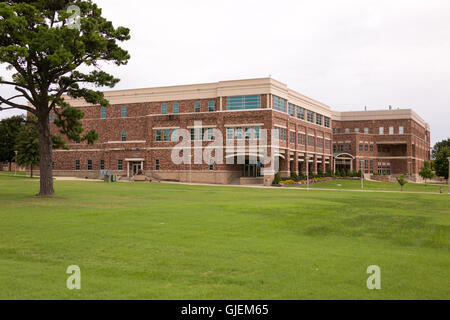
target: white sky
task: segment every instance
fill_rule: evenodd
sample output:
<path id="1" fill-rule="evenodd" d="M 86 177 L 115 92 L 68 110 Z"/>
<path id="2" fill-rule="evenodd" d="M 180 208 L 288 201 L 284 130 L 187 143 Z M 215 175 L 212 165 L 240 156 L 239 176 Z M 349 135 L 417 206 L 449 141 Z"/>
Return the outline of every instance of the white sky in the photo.
<path id="1" fill-rule="evenodd" d="M 335 110 L 363 110 L 364 106 L 374 109 L 393 107 L 412 108 L 432 126 L 432 143 L 450 136 L 449 122 L 450 118 L 450 0 L 274 0 L 188 0 L 143 1 L 139 0 L 95 0 L 103 10 L 104 16 L 113 21 L 116 26 L 122 25 L 130 28 L 132 37 L 124 46 L 131 53 L 131 62 L 126 66 L 118 68 L 112 65 L 106 69 L 122 80 L 115 89 L 122 89 L 209 82 L 271 76 L 297 91 L 329 105 Z M 6 96 L 9 91 L 0 85 L 0 94 Z M 13 112 L 1 112 L 0 117 L 10 116 Z"/>

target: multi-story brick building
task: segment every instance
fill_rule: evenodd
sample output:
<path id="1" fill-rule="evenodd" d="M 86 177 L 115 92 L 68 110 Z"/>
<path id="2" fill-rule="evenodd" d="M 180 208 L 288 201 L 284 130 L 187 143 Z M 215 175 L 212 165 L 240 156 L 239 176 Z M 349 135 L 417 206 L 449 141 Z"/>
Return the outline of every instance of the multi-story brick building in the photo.
<path id="1" fill-rule="evenodd" d="M 429 126 L 411 110 L 397 110 L 332 113 L 330 107 L 292 90 L 282 83 L 270 78 L 264 78 L 203 84 L 105 92 L 105 96 L 111 102 L 108 108 L 91 105 L 79 100 L 66 100 L 84 112 L 83 127 L 87 130 L 97 130 L 100 139 L 92 146 L 85 143 L 69 144 L 70 150 L 54 150 L 54 175 L 99 177 L 101 170 L 110 170 L 122 176 L 131 177 L 142 171 L 146 175 L 155 179 L 225 184 L 233 182 L 250 183 L 271 183 L 276 169 L 272 164 L 276 163 L 282 176 L 289 176 L 291 172 L 323 172 L 337 168 L 360 169 L 367 173 L 377 171 L 395 174 L 410 172 L 417 173 L 424 160 L 429 159 L 430 141 Z M 195 161 L 196 151 L 204 152 L 213 142 L 217 142 L 214 154 L 215 160 Z M 174 154 L 189 160 L 182 163 L 174 161 Z M 191 151 L 180 148 L 180 142 L 188 142 Z M 223 140 L 217 139 L 216 131 L 221 133 Z M 259 148 L 257 153 L 253 147 L 255 143 Z M 52 126 L 53 133 L 57 133 L 57 128 Z M 50 122 L 55 116 L 50 114 Z"/>
<path id="2" fill-rule="evenodd" d="M 85 130 L 96 130 L 99 134 L 99 139 L 94 145 L 82 144 L 69 144 L 70 150 L 54 150 L 54 171 L 56 175 L 72 175 L 94 177 L 99 175 L 100 170 L 111 170 L 123 176 L 133 176 L 141 170 L 148 176 L 156 179 L 227 184 L 240 178 L 247 183 L 262 183 L 264 175 L 267 183 L 271 183 L 274 173 L 272 163 L 276 161 L 283 176 L 287 176 L 293 171 L 325 171 L 332 168 L 332 149 L 331 108 L 290 89 L 286 85 L 271 78 L 264 78 L 204 84 L 106 92 L 105 96 L 111 102 L 108 108 L 90 105 L 78 100 L 66 100 L 85 113 L 83 124 Z M 209 133 L 216 129 L 223 133 L 222 148 L 224 163 L 203 163 L 175 164 L 172 158 L 174 150 L 178 146 L 181 129 L 189 130 L 193 149 L 204 148 L 211 143 Z M 268 130 L 269 136 L 261 147 L 266 148 L 266 157 L 276 160 L 271 162 L 271 170 L 265 164 L 267 159 L 258 154 L 255 163 L 250 141 L 260 141 L 263 130 Z M 272 132 L 279 138 L 278 148 L 273 147 Z M 189 157 L 193 159 L 194 150 Z M 54 118 L 51 113 L 50 120 Z"/>
<path id="3" fill-rule="evenodd" d="M 409 173 L 418 179 L 418 173 L 425 160 L 430 160 L 430 127 L 423 119 L 410 109 L 403 109 L 393 110 L 387 110 L 348 112 L 333 112 L 333 149 L 335 161 L 334 166 L 338 169 L 351 169 L 360 170 L 366 174 L 376 173 L 394 175 Z"/>

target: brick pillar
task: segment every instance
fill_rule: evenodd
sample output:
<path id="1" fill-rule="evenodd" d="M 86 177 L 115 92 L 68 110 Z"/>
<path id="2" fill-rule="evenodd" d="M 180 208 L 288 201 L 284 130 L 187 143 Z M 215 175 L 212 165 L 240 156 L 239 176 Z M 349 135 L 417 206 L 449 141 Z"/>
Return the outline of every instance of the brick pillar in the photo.
<path id="1" fill-rule="evenodd" d="M 294 169 L 293 171 L 297 173 L 298 175 L 299 173 L 298 166 L 299 160 L 298 162 L 299 157 L 299 153 L 297 152 L 295 152 L 294 155 Z"/>
<path id="2" fill-rule="evenodd" d="M 317 174 L 318 170 L 317 169 L 317 155 L 314 155 L 313 160 L 314 161 L 312 166 L 312 170 L 309 171 L 311 171 L 315 174 Z"/>
<path id="3" fill-rule="evenodd" d="M 284 159 L 280 157 L 280 175 L 283 177 L 289 177 L 290 175 L 290 158 L 289 151 L 286 151 L 285 155 L 285 159 Z"/>

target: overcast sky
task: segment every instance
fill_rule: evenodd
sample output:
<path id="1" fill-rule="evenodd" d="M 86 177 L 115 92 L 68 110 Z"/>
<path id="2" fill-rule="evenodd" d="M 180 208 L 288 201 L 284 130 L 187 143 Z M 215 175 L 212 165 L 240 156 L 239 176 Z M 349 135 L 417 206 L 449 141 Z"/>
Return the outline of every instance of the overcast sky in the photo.
<path id="1" fill-rule="evenodd" d="M 395 108 L 412 108 L 432 126 L 432 143 L 450 137 L 450 14 L 450 0 L 280 0 L 276 1 L 250 0 L 191 0 L 187 1 L 95 0 L 103 10 L 104 16 L 113 21 L 116 26 L 121 25 L 131 28 L 132 39 L 124 45 L 131 53 L 131 62 L 126 66 L 118 68 L 111 66 L 106 69 L 122 80 L 115 88 L 122 89 L 197 83 L 271 76 L 295 90 L 341 111 L 386 108 L 391 105 Z M 0 85 L 0 95 L 7 96 L 8 90 Z M 1 112 L 0 117 L 10 116 L 10 112 Z"/>

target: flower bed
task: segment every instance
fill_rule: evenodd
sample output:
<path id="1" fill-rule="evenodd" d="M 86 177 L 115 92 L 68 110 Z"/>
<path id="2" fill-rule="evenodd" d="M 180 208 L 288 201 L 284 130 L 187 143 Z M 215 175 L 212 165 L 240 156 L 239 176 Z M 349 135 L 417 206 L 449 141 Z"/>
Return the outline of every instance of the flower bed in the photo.
<path id="1" fill-rule="evenodd" d="M 309 183 L 310 184 L 323 182 L 333 180 L 335 179 L 331 177 L 324 177 L 322 178 L 315 178 L 307 180 L 301 180 L 297 182 L 296 182 L 293 180 L 289 180 L 281 181 L 280 184 L 283 185 L 305 185 Z"/>

